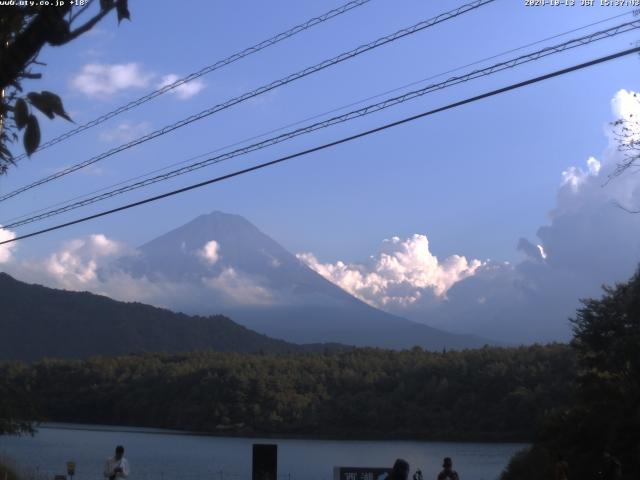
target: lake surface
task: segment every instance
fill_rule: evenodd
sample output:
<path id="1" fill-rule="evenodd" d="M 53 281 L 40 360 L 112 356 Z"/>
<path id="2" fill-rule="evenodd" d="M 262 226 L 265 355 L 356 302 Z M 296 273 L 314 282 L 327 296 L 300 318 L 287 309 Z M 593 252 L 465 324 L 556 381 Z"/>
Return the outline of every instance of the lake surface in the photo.
<path id="1" fill-rule="evenodd" d="M 231 480 L 251 478 L 252 443 L 274 443 L 278 445 L 278 476 L 280 480 L 317 480 L 332 479 L 333 466 L 390 467 L 398 456 L 410 462 L 412 474 L 418 467 L 422 470 L 425 480 L 435 480 L 444 456 L 450 456 L 462 480 L 493 480 L 500 474 L 511 456 L 526 445 L 510 443 L 473 443 L 398 441 L 354 441 L 244 438 L 202 436 L 164 430 L 57 424 L 41 426 L 35 437 L 14 437 L 0 436 L 0 457 L 12 460 L 26 473 L 38 473 L 37 477 L 52 479 L 54 474 L 64 474 L 66 461 L 71 460 L 77 463 L 75 480 L 100 480 L 105 459 L 112 454 L 117 443 L 124 445 L 131 468 L 130 480 Z"/>

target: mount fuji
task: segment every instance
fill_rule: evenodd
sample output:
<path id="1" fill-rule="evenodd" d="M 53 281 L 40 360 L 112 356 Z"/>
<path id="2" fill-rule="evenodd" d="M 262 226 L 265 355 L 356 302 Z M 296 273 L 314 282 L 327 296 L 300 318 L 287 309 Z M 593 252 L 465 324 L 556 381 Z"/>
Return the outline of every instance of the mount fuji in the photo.
<path id="1" fill-rule="evenodd" d="M 391 348 L 410 348 L 417 345 L 430 350 L 472 348 L 495 342 L 475 336 L 450 333 L 402 318 L 372 307 L 349 294 L 311 269 L 294 255 L 242 217 L 217 211 L 200 217 L 139 247 L 135 253 L 118 259 L 110 268 L 116 268 L 137 279 L 144 279 L 148 282 L 180 286 L 180 294 L 165 296 L 153 303 L 185 313 L 202 315 L 223 314 L 252 329 L 270 336 L 296 343 L 335 342 L 352 345 Z"/>

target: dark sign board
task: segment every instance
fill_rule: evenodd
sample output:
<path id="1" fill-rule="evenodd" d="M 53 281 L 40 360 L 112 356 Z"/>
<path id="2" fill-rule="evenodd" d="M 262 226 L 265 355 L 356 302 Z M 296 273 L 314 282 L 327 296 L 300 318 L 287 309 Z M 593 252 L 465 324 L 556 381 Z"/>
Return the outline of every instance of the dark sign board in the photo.
<path id="1" fill-rule="evenodd" d="M 391 468 L 361 467 L 334 467 L 334 480 L 386 480 L 391 472 Z"/>
<path id="2" fill-rule="evenodd" d="M 277 445 L 273 444 L 253 444 L 252 480 L 277 480 Z"/>

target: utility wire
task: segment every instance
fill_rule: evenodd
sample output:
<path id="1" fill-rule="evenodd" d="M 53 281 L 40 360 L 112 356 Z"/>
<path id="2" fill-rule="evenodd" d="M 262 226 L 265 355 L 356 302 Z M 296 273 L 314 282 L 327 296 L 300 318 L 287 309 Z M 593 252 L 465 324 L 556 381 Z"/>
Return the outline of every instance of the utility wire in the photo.
<path id="1" fill-rule="evenodd" d="M 159 96 L 191 81 L 221 68 L 278 43 L 293 36 L 369 2 L 371 0 L 353 0 L 335 9 L 329 11 L 317 17 L 312 18 L 305 22 L 259 43 L 227 57 L 149 93 L 96 118 L 42 144 L 36 151 L 40 151 L 52 146 L 123 113 L 139 106 Z M 26 158 L 24 153 L 15 157 L 15 161 Z"/>
<path id="2" fill-rule="evenodd" d="M 632 54 L 640 52 L 640 47 L 635 47 L 569 67 L 513 84 L 415 115 L 346 137 L 270 161 L 178 189 L 91 215 L 19 236 L 0 242 L 0 245 L 6 244 L 33 237 L 122 211 L 219 182 L 281 163 L 377 133 L 425 117 L 507 92 L 606 62 Z"/>
<path id="3" fill-rule="evenodd" d="M 632 15 L 633 11 L 616 15 L 539 40 L 507 50 L 497 54 L 418 80 L 359 100 L 279 127 L 217 148 L 168 165 L 118 182 L 69 199 L 10 218 L 4 222 L 0 222 L 0 225 L 20 220 L 62 205 L 81 199 L 86 198 L 133 181 L 142 179 L 177 166 L 182 165 L 218 152 L 267 136 L 304 123 L 366 102 L 443 76 L 515 52 L 579 31 L 625 16 Z"/>
<path id="4" fill-rule="evenodd" d="M 302 127 L 262 141 L 219 155 L 149 178 L 122 187 L 26 218 L 5 225 L 4 228 L 15 228 L 51 217 L 153 184 L 240 156 L 289 140 L 296 137 L 371 114 L 420 97 L 426 94 L 522 65 L 551 55 L 582 46 L 640 28 L 640 20 L 632 21 L 605 30 L 597 32 L 505 61 L 435 84 L 375 103 L 353 111 Z"/>
<path id="5" fill-rule="evenodd" d="M 0 196 L 0 202 L 4 201 L 26 191 L 64 176 L 86 167 L 113 155 L 160 136 L 243 102 L 257 96 L 339 63 L 386 44 L 416 33 L 435 25 L 456 17 L 490 3 L 496 0 L 477 0 L 450 11 L 441 14 L 368 43 L 283 78 L 217 105 L 143 136 L 102 153 L 89 159 L 64 169 L 6 194 Z"/>

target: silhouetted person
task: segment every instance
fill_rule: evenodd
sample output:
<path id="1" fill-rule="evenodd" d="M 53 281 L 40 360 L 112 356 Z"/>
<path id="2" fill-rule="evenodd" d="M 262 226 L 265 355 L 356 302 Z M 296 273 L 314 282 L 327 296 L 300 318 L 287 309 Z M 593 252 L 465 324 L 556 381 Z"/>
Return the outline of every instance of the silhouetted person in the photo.
<path id="1" fill-rule="evenodd" d="M 443 470 L 438 474 L 437 480 L 459 480 L 459 477 L 456 471 L 452 469 L 452 461 L 450 457 L 445 457 L 443 463 Z"/>
<path id="2" fill-rule="evenodd" d="M 389 476 L 389 480 L 408 480 L 410 468 L 409 464 L 406 460 L 402 459 L 396 459 L 393 466 L 392 470 Z"/>
<path id="3" fill-rule="evenodd" d="M 568 480 L 569 476 L 568 469 L 568 463 L 561 454 L 558 454 L 557 459 L 555 466 L 555 480 Z"/>
<path id="4" fill-rule="evenodd" d="M 602 480 L 617 480 L 621 479 L 622 475 L 622 470 L 620 461 L 616 458 L 609 452 L 605 451 L 603 454 L 602 465 L 601 471 L 599 473 L 599 478 Z"/>
<path id="5" fill-rule="evenodd" d="M 104 473 L 105 479 L 112 480 L 124 479 L 128 477 L 130 471 L 128 462 L 124 456 L 124 447 L 120 445 L 116 447 L 114 456 L 107 459 L 105 464 Z"/>

